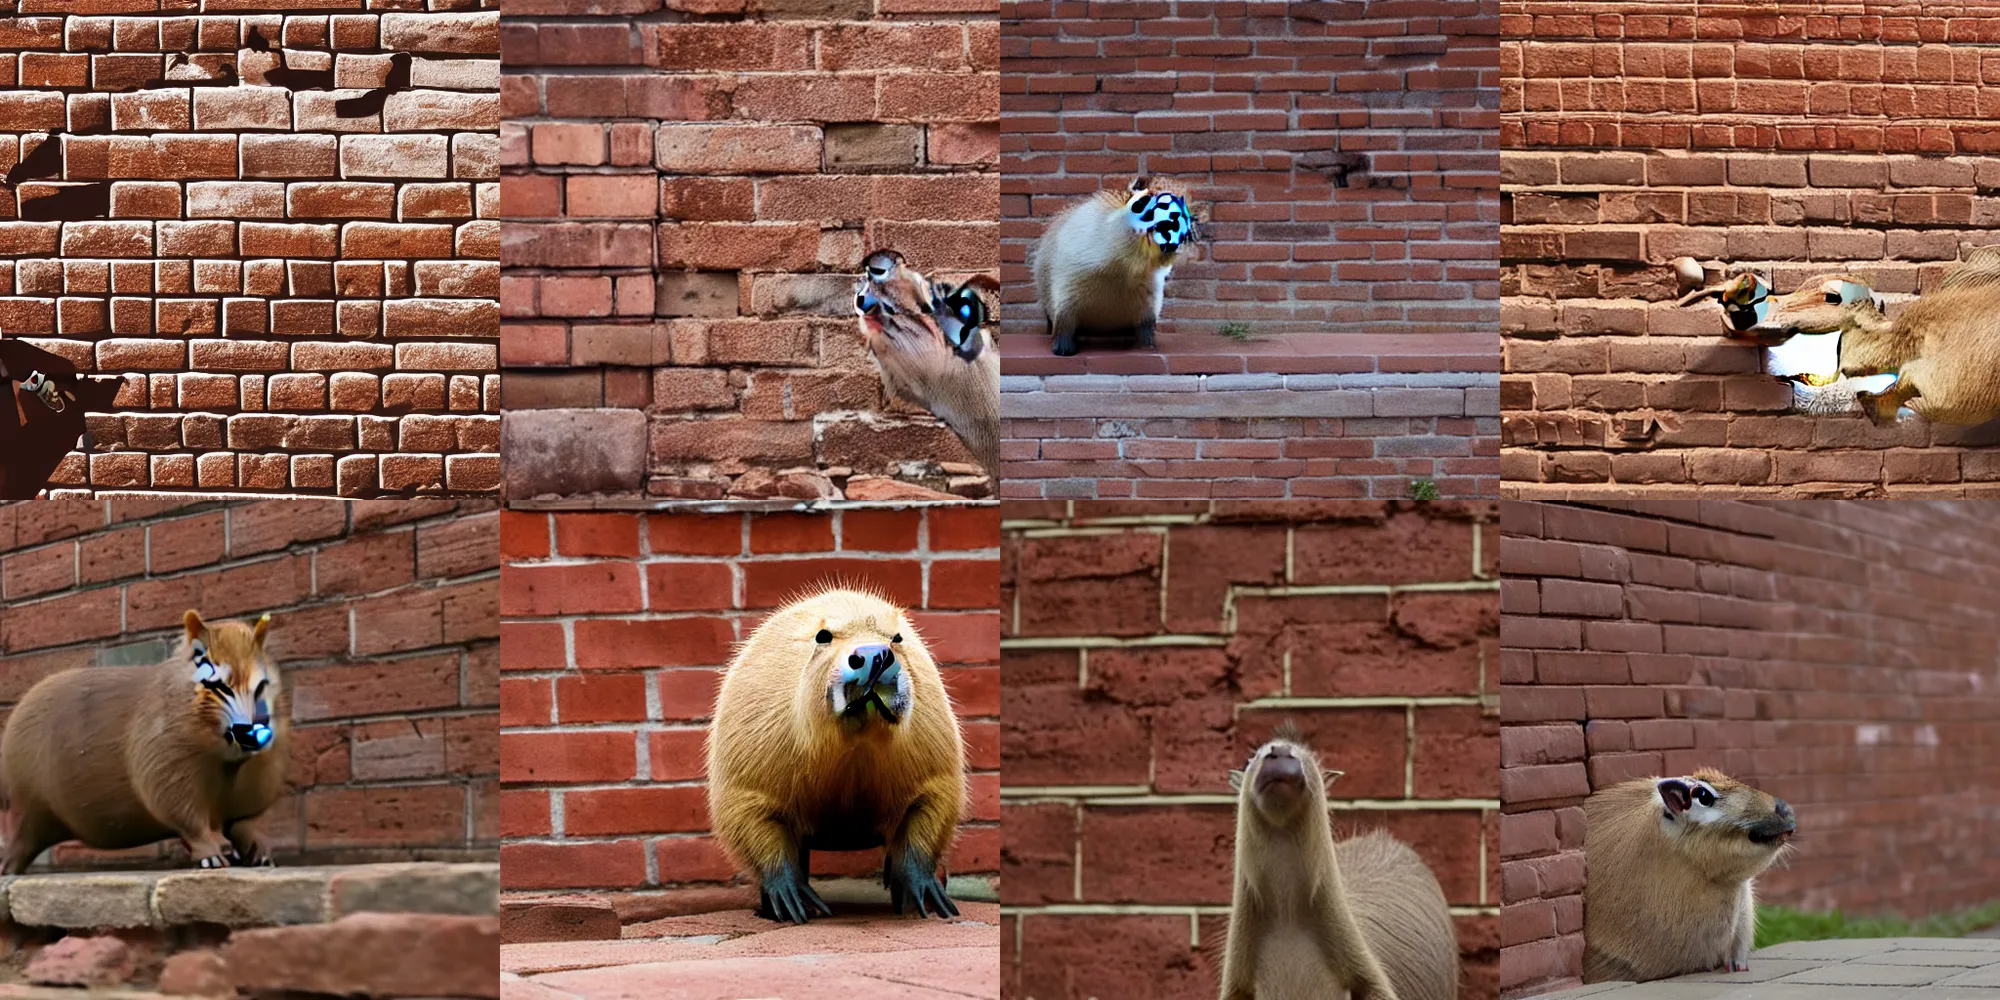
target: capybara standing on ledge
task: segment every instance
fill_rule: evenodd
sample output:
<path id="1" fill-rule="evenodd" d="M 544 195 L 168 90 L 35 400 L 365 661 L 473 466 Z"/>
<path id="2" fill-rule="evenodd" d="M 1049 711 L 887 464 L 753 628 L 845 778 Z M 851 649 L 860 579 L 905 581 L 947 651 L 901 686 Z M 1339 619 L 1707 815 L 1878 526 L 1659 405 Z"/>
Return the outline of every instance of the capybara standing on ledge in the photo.
<path id="1" fill-rule="evenodd" d="M 1692 973 L 1746 970 L 1755 937 L 1754 877 L 1770 866 L 1786 848 L 1797 826 L 1788 803 L 1709 768 L 1686 776 L 1630 780 L 1599 790 L 1585 801 L 1585 982 L 1645 981 Z"/>
<path id="2" fill-rule="evenodd" d="M 1221 1000 L 1312 1000 L 1350 996 L 1356 1000 L 1456 1000 L 1460 972 L 1458 941 L 1439 882 L 1413 849 L 1380 830 L 1334 843 L 1325 790 L 1341 772 L 1325 772 L 1294 730 L 1286 725 L 1252 755 L 1246 769 L 1229 773 L 1239 794 L 1234 884 L 1222 971 Z"/>
<path id="3" fill-rule="evenodd" d="M 883 877 L 898 913 L 911 903 L 920 915 L 957 915 L 939 877 L 939 865 L 954 836 L 964 802 L 963 747 L 955 714 L 930 653 L 902 611 L 876 595 L 847 589 L 826 589 L 773 612 L 738 650 L 722 682 L 708 741 L 709 798 L 714 831 L 731 856 L 760 879 L 759 916 L 804 924 L 814 911 L 832 914 L 810 885 L 810 851 L 886 848 Z"/>
<path id="4" fill-rule="evenodd" d="M 49 676 L 31 687 L 13 711 L 0 738 L 0 771 L 4 771 L 7 835 L 0 873 L 19 874 L 49 847 L 71 838 L 98 849 L 129 849 L 178 835 L 201 868 L 271 864 L 269 852 L 250 825 L 282 792 L 287 755 L 286 711 L 278 711 L 281 679 L 263 651 L 270 616 L 248 625 L 234 621 L 208 625 L 191 609 L 184 615 L 185 638 L 167 664 L 147 666 L 81 668 Z"/>

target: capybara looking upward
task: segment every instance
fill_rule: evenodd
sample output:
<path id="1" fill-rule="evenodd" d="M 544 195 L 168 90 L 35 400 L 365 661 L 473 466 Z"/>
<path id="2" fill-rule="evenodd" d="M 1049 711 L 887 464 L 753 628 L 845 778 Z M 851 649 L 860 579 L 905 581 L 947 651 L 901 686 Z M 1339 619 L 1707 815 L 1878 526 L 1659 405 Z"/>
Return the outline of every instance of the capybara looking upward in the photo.
<path id="1" fill-rule="evenodd" d="M 184 616 L 185 637 L 168 663 L 148 666 L 90 667 L 62 672 L 39 681 L 20 699 L 0 737 L 0 771 L 4 771 L 8 832 L 0 873 L 19 874 L 46 848 L 72 838 L 99 849 L 132 848 L 178 835 L 201 868 L 271 864 L 270 854 L 250 825 L 283 791 L 288 735 L 279 673 L 263 652 L 270 616 L 259 617 L 254 626 L 238 622 L 207 624 L 191 609 Z"/>
<path id="2" fill-rule="evenodd" d="M 939 863 L 954 836 L 964 800 L 963 747 L 957 720 L 931 655 L 902 611 L 876 595 L 849 589 L 826 589 L 788 604 L 761 624 L 737 652 L 722 682 L 708 741 L 709 796 L 714 833 L 732 856 L 760 879 L 759 916 L 798 923 L 830 910 L 810 886 L 810 851 L 886 848 L 883 877 L 898 913 L 910 902 L 920 915 L 957 915 L 938 876 Z"/>
<path id="3" fill-rule="evenodd" d="M 1784 852 L 1797 826 L 1789 804 L 1713 770 L 1701 769 L 1688 776 L 1630 780 L 1598 791 L 1585 801 L 1585 982 L 1645 981 L 1692 973 L 1746 970 L 1755 935 L 1754 879 Z"/>
<path id="4" fill-rule="evenodd" d="M 1411 848 L 1380 830 L 1334 843 L 1325 790 L 1342 772 L 1323 772 L 1312 752 L 1288 725 L 1254 753 L 1243 771 L 1231 772 L 1230 781 L 1239 794 L 1233 895 L 1222 971 L 1221 1000 L 1316 1000 L 1350 995 L 1357 1000 L 1455 1000 L 1460 970 L 1457 938 L 1443 893 L 1434 875 Z"/>

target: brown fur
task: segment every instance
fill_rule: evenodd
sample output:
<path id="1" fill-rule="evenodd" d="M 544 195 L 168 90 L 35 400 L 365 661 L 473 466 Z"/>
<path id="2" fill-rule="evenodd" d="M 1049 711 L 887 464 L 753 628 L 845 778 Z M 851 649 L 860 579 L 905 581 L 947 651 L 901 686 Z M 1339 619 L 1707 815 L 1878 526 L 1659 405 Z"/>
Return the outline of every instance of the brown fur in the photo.
<path id="1" fill-rule="evenodd" d="M 1410 847 L 1381 831 L 1333 842 L 1325 789 L 1340 772 L 1322 772 L 1315 756 L 1288 731 L 1283 732 L 1259 750 L 1247 768 L 1230 776 L 1239 793 L 1234 885 L 1220 996 L 1225 1000 L 1339 997 L 1344 990 L 1358 1000 L 1455 1000 L 1459 978 L 1458 942 L 1445 899 L 1434 875 Z M 1287 754 L 1299 761 L 1303 774 L 1296 789 L 1283 784 L 1259 790 L 1258 776 L 1274 757 Z"/>
<path id="2" fill-rule="evenodd" d="M 1913 301 L 1891 320 L 1871 298 L 1842 305 L 1825 301 L 1828 282 L 1867 283 L 1850 274 L 1814 276 L 1789 295 L 1773 298 L 1767 318 L 1744 337 L 1767 345 L 1797 334 L 1840 333 L 1839 366 L 1843 377 L 1895 373 L 1898 379 L 1885 393 L 1855 392 L 1854 397 L 1865 414 L 1880 427 L 1894 424 L 1898 409 L 1905 406 L 1929 422 L 1973 426 L 2000 416 L 2000 305 L 2000 247 L 1974 250 L 1937 288 Z M 1718 289 L 1703 289 L 1684 298 L 1684 303 L 1717 293 Z"/>
<path id="3" fill-rule="evenodd" d="M 71 838 L 97 849 L 130 848 L 178 836 L 196 860 L 227 863 L 225 840 L 240 861 L 267 864 L 270 855 L 249 824 L 282 793 L 288 750 L 288 702 L 277 671 L 262 651 L 269 616 L 252 626 L 234 621 L 207 625 L 192 609 L 185 615 L 186 634 L 174 657 L 164 664 L 134 667 L 92 667 L 66 671 L 41 680 L 23 696 L 0 735 L 0 771 L 4 771 L 9 828 L 1 872 L 19 874 L 47 847 Z M 251 692 L 259 681 L 267 680 L 273 742 L 262 751 L 248 755 L 224 740 L 225 717 L 218 697 L 192 680 L 191 642 L 204 639 L 210 656 L 236 691 Z"/>
<path id="4" fill-rule="evenodd" d="M 989 474 L 999 474 L 999 356 L 988 331 L 979 331 L 978 353 L 969 360 L 953 351 L 930 308 L 934 287 L 923 275 L 906 265 L 894 251 L 882 251 L 869 257 L 893 260 L 895 265 L 887 280 L 871 286 L 896 307 L 896 314 L 862 314 L 857 318 L 864 340 L 879 369 L 886 394 L 930 411 L 953 430 Z M 980 292 L 989 310 L 996 309 L 997 282 L 985 275 L 974 275 L 966 281 Z M 865 273 L 856 293 L 872 285 Z"/>
<path id="5" fill-rule="evenodd" d="M 1702 769 L 1687 778 L 1708 782 L 1719 796 L 1714 806 L 1722 818 L 1696 824 L 1676 820 L 1669 834 L 1658 778 L 1635 779 L 1600 790 L 1587 799 L 1584 982 L 1645 981 L 1683 974 L 1746 968 L 1755 933 L 1754 879 L 1788 849 L 1789 834 L 1768 845 L 1752 842 L 1744 822 L 1770 829 L 1791 823 L 1789 805 L 1713 770 Z"/>
<path id="6" fill-rule="evenodd" d="M 933 874 L 953 840 L 964 802 L 963 746 L 957 719 L 936 667 L 915 627 L 901 610 L 876 595 L 849 589 L 824 589 L 773 612 L 737 651 L 721 685 L 707 747 L 711 817 L 717 838 L 740 865 L 757 874 L 766 891 L 785 868 L 810 878 L 809 850 L 886 849 L 885 877 L 895 893 L 899 880 Z M 910 680 L 910 706 L 898 724 L 871 718 L 860 725 L 835 713 L 829 705 L 829 682 L 850 649 L 866 643 L 887 643 L 898 634 L 897 657 Z M 822 628 L 834 635 L 830 644 L 815 641 Z M 930 871 L 905 870 L 911 864 Z"/>
<path id="7" fill-rule="evenodd" d="M 1050 220 L 1035 248 L 1032 261 L 1035 284 L 1057 355 L 1075 354 L 1077 331 L 1133 331 L 1138 347 L 1153 347 L 1153 331 L 1163 306 L 1164 286 L 1175 258 L 1141 234 L 1134 232 L 1126 220 L 1126 203 L 1136 191 L 1182 193 L 1157 178 L 1139 178 L 1127 187 L 1100 191 L 1067 208 Z"/>

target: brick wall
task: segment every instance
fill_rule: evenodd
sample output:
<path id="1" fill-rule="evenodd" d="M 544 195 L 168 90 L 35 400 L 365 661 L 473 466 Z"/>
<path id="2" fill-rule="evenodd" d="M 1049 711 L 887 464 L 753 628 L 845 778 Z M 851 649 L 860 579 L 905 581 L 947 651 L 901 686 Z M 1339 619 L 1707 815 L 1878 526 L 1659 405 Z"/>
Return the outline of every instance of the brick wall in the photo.
<path id="1" fill-rule="evenodd" d="M 503 211 L 507 219 L 503 346 L 509 449 L 595 452 L 591 460 L 510 468 L 509 495 L 604 493 L 694 498 L 793 495 L 882 499 L 895 480 L 977 497 L 991 493 L 991 482 L 952 433 L 923 412 L 886 400 L 853 318 L 853 286 L 867 251 L 895 248 L 919 271 L 961 273 L 995 268 L 998 73 L 993 0 L 838 0 L 833 3 L 643 0 L 599 8 L 555 2 L 525 3 L 504 27 Z"/>
<path id="2" fill-rule="evenodd" d="M 191 505 L 147 498 L 110 501 L 41 501 L 0 507 L 0 708 L 10 709 L 33 683 L 62 669 L 162 662 L 185 633 L 180 618 L 191 607 L 213 621 L 273 615 L 267 646 L 289 689 L 293 737 L 287 791 L 258 824 L 283 861 L 314 863 L 490 856 L 498 841 L 496 710 L 498 700 L 496 512 L 489 503 L 441 501 L 242 501 Z M 121 852 L 117 860 L 140 862 L 165 856 L 160 848 Z M 57 862 L 77 862 L 90 853 L 73 847 L 54 851 Z"/>
<path id="3" fill-rule="evenodd" d="M 1685 254 L 1712 267 L 1752 265 L 1789 293 L 1812 275 L 1849 270 L 1899 304 L 1975 247 L 1992 242 L 2000 206 L 1990 195 L 2000 176 L 1982 65 L 1999 51 L 1971 28 L 1973 7 L 1785 2 L 1697 11 L 1693 3 L 1587 4 L 1510 0 L 1502 5 L 1504 230 L 1502 254 L 1506 479 L 1532 485 L 1509 489 L 1553 498 L 1636 485 L 1727 484 L 1743 495 L 1951 495 L 1987 492 L 2000 473 L 1989 449 L 1994 432 L 1910 422 L 1879 430 L 1858 414 L 1791 414 L 1789 385 L 1762 374 L 1758 349 L 1725 343 L 1717 307 L 1679 308 L 1669 260 Z"/>
<path id="4" fill-rule="evenodd" d="M 822 514 L 653 515 L 508 513 L 504 515 L 502 765 L 503 886 L 510 889 L 595 888 L 644 891 L 748 884 L 708 832 L 704 741 L 719 679 L 734 649 L 771 610 L 808 587 L 833 580 L 873 583 L 907 610 L 937 660 L 960 717 L 968 756 L 970 806 L 946 865 L 954 875 L 993 873 L 998 863 L 997 507 L 862 508 Z M 815 873 L 855 875 L 880 871 L 880 851 L 815 854 Z"/>
<path id="5" fill-rule="evenodd" d="M 1225 779 L 1285 719 L 1297 721 L 1329 767 L 1347 772 L 1333 788 L 1335 828 L 1344 835 L 1381 827 L 1413 845 L 1436 873 L 1455 914 L 1466 968 L 1463 997 L 1495 995 L 1498 710 L 1492 660 L 1497 648 L 1498 607 L 1492 503 L 1010 502 L 1003 507 L 1003 992 L 1010 997 L 1062 1000 L 1092 996 L 1213 997 L 1232 887 L 1235 799 Z"/>
<path id="6" fill-rule="evenodd" d="M 1801 828 L 1790 863 L 1757 880 L 1760 900 L 1809 909 L 1918 916 L 2000 898 L 2000 873 L 1989 860 L 2000 800 L 2000 753 L 1989 722 L 2000 709 L 2000 609 L 1991 596 L 2000 581 L 2000 534 L 1981 505 L 1938 501 L 1869 504 L 1857 501 L 1747 503 L 1656 499 L 1606 507 L 1508 502 L 1502 504 L 1502 781 L 1503 992 L 1520 996 L 1576 984 L 1582 968 L 1583 800 L 1591 790 L 1623 780 L 1715 766 L 1794 805 Z"/>
<path id="7" fill-rule="evenodd" d="M 1492 495 L 1498 486 L 1495 247 L 1497 238 L 1495 2 L 1446 0 L 1411 4 L 1013 1 L 1004 5 L 1001 230 L 1003 279 L 1003 495 L 1012 498 L 1398 497 L 1412 478 L 1435 479 L 1447 495 Z M 1089 342 L 1074 358 L 1052 357 L 1028 261 L 1047 220 L 1085 195 L 1138 175 L 1158 175 L 1179 184 L 1202 221 L 1203 239 L 1184 250 L 1168 282 L 1155 352 Z"/>
<path id="8" fill-rule="evenodd" d="M 1495 293 L 1492 249 L 1496 234 L 1494 2 L 1443 0 L 1407 5 L 1261 2 L 1227 5 L 1195 0 L 1087 4 L 1063 0 L 1011 0 L 1005 6 L 1002 220 L 1008 331 L 1028 341 L 1043 337 L 1044 323 L 1026 261 L 1047 219 L 1082 196 L 1144 174 L 1171 178 L 1205 221 L 1206 239 L 1170 277 L 1161 331 L 1197 331 L 1214 345 L 1221 322 L 1244 322 L 1261 334 L 1491 332 Z"/>
<path id="9" fill-rule="evenodd" d="M 235 14 L 244 4 L 21 1 L 0 32 L 0 166 L 10 182 L 0 213 L 0 327 L 89 371 L 124 376 L 112 411 L 90 417 L 91 454 L 73 453 L 51 480 L 54 488 L 273 491 L 347 496 L 496 490 L 498 229 L 496 221 L 497 15 L 468 0 L 439 13 L 359 12 L 352 3 L 287 3 L 283 14 Z M 406 53 L 409 88 L 343 118 L 333 105 L 384 83 L 395 53 Z"/>

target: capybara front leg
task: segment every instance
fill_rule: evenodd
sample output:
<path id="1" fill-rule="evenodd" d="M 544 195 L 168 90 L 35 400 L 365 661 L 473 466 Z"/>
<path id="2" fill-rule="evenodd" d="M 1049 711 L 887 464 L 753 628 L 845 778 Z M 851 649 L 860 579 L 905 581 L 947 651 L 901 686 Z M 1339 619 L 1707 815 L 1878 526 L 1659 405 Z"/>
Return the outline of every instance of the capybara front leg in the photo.
<path id="1" fill-rule="evenodd" d="M 906 813 L 901 827 L 889 841 L 884 867 L 884 880 L 891 893 L 892 906 L 898 914 L 905 912 L 905 904 L 914 905 L 919 916 L 957 916 L 959 912 L 938 877 L 938 863 L 955 830 L 958 817 L 958 801 L 956 787 L 948 780 L 930 782 Z"/>
<path id="2" fill-rule="evenodd" d="M 1886 392 L 1878 393 L 1857 390 L 1854 397 L 1864 413 L 1878 428 L 1892 426 L 1896 423 L 1898 411 L 1912 399 L 1921 395 L 1919 386 L 1913 379 L 1910 368 L 1915 366 L 1906 366 Z"/>
<path id="3" fill-rule="evenodd" d="M 1135 343 L 1137 348 L 1146 349 L 1151 349 L 1155 347 L 1155 336 L 1157 321 L 1156 317 L 1148 317 L 1140 322 L 1135 329 Z"/>
<path id="4" fill-rule="evenodd" d="M 832 911 L 810 886 L 806 852 L 801 851 L 799 864 L 794 864 L 790 859 L 781 859 L 773 866 L 760 872 L 760 902 L 757 915 L 774 921 L 806 924 L 815 910 L 821 915 L 832 916 Z"/>

